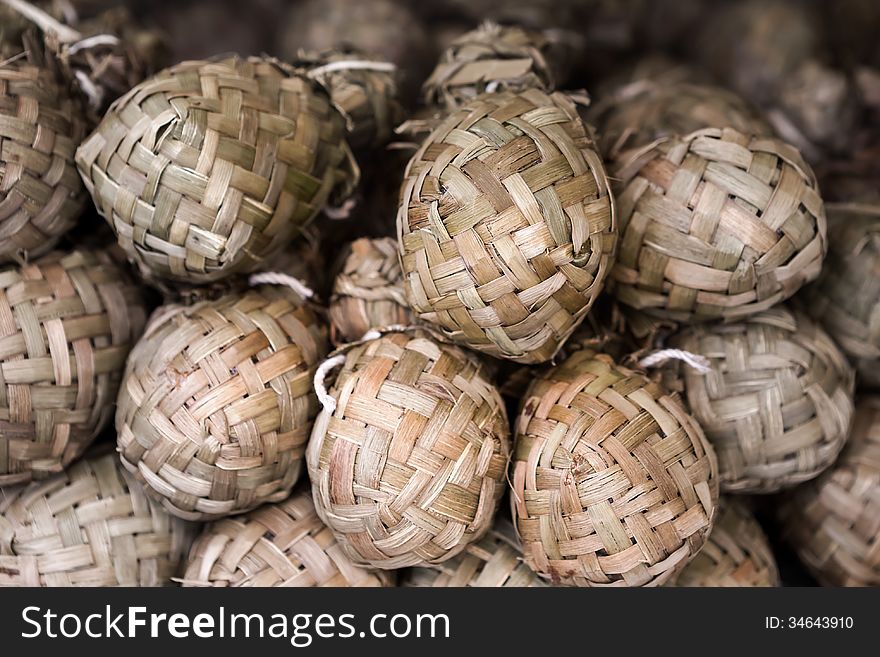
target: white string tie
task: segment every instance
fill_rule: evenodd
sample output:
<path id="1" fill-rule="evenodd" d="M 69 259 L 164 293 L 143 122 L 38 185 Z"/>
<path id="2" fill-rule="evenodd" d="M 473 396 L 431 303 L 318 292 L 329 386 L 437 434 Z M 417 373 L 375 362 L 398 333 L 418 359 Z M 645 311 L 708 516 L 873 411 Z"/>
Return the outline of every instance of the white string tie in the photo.
<path id="1" fill-rule="evenodd" d="M 252 274 L 249 278 L 249 285 L 254 286 L 265 284 L 287 286 L 304 299 L 311 299 L 315 295 L 314 291 L 295 277 L 290 275 L 279 272 L 259 272 Z"/>
<path id="2" fill-rule="evenodd" d="M 331 414 L 335 412 L 337 405 L 336 399 L 327 392 L 325 380 L 329 372 L 345 362 L 345 355 L 339 354 L 324 361 L 316 370 L 313 381 L 316 394 L 325 412 Z"/>
<path id="3" fill-rule="evenodd" d="M 647 355 L 638 362 L 638 366 L 642 368 L 647 369 L 660 365 L 671 360 L 678 360 L 683 362 L 702 374 L 708 373 L 712 370 L 710 360 L 704 356 L 678 349 L 669 348 L 659 350 Z"/>
<path id="4" fill-rule="evenodd" d="M 309 78 L 317 78 L 329 73 L 347 70 L 362 70 L 384 72 L 394 72 L 397 68 L 395 64 L 388 62 L 381 62 L 358 60 L 341 60 L 332 62 L 310 69 L 307 74 Z"/>

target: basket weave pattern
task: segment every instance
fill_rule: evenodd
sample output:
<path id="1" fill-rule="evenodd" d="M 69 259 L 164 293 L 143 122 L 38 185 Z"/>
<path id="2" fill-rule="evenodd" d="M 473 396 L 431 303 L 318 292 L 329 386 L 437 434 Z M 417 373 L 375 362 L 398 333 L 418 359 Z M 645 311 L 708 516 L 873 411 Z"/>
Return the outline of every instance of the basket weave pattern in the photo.
<path id="1" fill-rule="evenodd" d="M 230 295 L 186 308 L 163 307 L 151 321 L 145 336 L 133 350 L 120 391 L 116 419 L 118 446 L 124 464 L 171 513 L 187 519 L 208 519 L 248 510 L 257 505 L 286 498 L 299 475 L 308 433 L 317 407 L 311 381 L 315 365 L 327 350 L 326 331 L 309 308 L 285 288 L 262 286 L 241 295 Z"/>
<path id="2" fill-rule="evenodd" d="M 574 353 L 559 366 L 546 370 L 533 382 L 522 402 L 512 465 L 513 489 L 511 497 L 515 523 L 523 543 L 524 559 L 532 569 L 558 583 L 581 586 L 650 586 L 666 583 L 702 548 L 714 520 L 718 494 L 716 460 L 697 423 L 686 413 L 679 399 L 642 375 L 615 365 L 608 356 L 586 350 Z"/>
<path id="3" fill-rule="evenodd" d="M 5 488 L 0 496 L 0 586 L 33 586 L 56 587 L 81 586 L 168 586 L 195 534 L 192 524 L 170 516 L 148 498 L 130 474 L 124 471 L 114 454 L 80 460 L 65 472 L 45 481 L 21 487 Z"/>
<path id="4" fill-rule="evenodd" d="M 55 474 L 81 454 L 112 417 L 113 405 L 129 351 L 143 330 L 146 310 L 140 292 L 105 253 L 81 250 L 63 254 L 55 251 L 28 265 L 0 271 L 0 453 L 0 487 L 21 484 Z"/>
<path id="5" fill-rule="evenodd" d="M 334 412 L 320 412 L 308 446 L 307 459 L 316 509 L 354 562 L 386 569 L 441 562 L 461 552 L 471 542 L 480 538 L 490 527 L 501 496 L 509 447 L 507 417 L 500 395 L 487 380 L 481 362 L 459 349 L 435 341 L 422 332 L 387 334 L 378 339 L 353 346 L 345 352 L 345 362 L 330 392 L 339 404 Z"/>
<path id="6" fill-rule="evenodd" d="M 183 586 L 246 587 L 368 587 L 389 586 L 391 579 L 385 572 L 367 570 L 351 563 L 335 540 L 332 533 L 317 516 L 309 492 L 293 495 L 281 503 L 265 505 L 245 515 L 220 520 L 207 527 L 191 549 Z"/>
<path id="7" fill-rule="evenodd" d="M 823 330 L 803 314 L 780 307 L 735 324 L 693 327 L 674 337 L 671 343 L 683 350 L 710 358 L 712 371 L 705 375 L 685 366 L 682 373 L 687 400 L 691 411 L 701 424 L 718 455 L 722 488 L 731 492 L 774 492 L 813 478 L 836 459 L 846 440 L 852 417 L 853 371 L 843 355 Z"/>
<path id="8" fill-rule="evenodd" d="M 318 85 L 297 74 L 288 74 L 270 59 L 183 62 L 139 84 L 114 104 L 94 133 L 77 150 L 76 163 L 98 209 L 116 231 L 120 245 L 146 276 L 199 283 L 212 282 L 235 272 L 252 271 L 268 256 L 286 246 L 324 205 L 335 186 L 348 181 L 344 122 Z"/>
<path id="9" fill-rule="evenodd" d="M 621 180 L 617 197 L 621 226 L 618 258 L 611 275 L 610 288 L 621 302 L 656 316 L 681 321 L 723 318 L 739 318 L 765 310 L 791 296 L 805 283 L 818 277 L 826 250 L 826 224 L 824 207 L 812 172 L 793 148 L 770 137 L 749 137 L 733 130 L 710 128 L 683 137 L 666 139 L 655 145 L 622 154 L 615 164 L 615 176 Z"/>
<path id="10" fill-rule="evenodd" d="M 528 364 L 548 361 L 587 313 L 601 289 L 614 252 L 616 229 L 614 206 L 601 160 L 569 97 L 532 90 L 519 93 L 486 94 L 455 111 L 428 136 L 407 167 L 397 221 L 406 296 L 419 318 L 440 327 L 450 339 L 476 350 Z"/>

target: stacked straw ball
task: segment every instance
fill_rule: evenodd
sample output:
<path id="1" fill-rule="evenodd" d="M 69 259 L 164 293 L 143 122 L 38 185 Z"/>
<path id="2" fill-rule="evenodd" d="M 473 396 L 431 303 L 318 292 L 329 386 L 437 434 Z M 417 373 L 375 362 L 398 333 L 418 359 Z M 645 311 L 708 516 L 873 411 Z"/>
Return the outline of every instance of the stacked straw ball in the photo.
<path id="1" fill-rule="evenodd" d="M 439 342 L 423 331 L 390 333 L 343 349 L 341 370 L 329 390 L 330 399 L 316 420 L 307 451 L 307 463 L 317 512 L 355 563 L 385 570 L 442 562 L 460 553 L 489 530 L 503 491 L 509 447 L 507 417 L 502 400 L 479 360 L 456 347 Z"/>
<path id="2" fill-rule="evenodd" d="M 520 92 L 486 93 L 450 112 L 425 140 L 406 168 L 397 223 L 405 293 L 416 316 L 441 330 L 447 338 L 471 349 L 525 364 L 541 363 L 551 359 L 593 305 L 611 265 L 617 231 L 614 204 L 602 162 L 570 96 L 531 89 Z"/>
<path id="3" fill-rule="evenodd" d="M 279 503 L 265 505 L 250 513 L 217 521 L 207 527 L 192 547 L 182 586 L 213 587 L 371 587 L 389 586 L 392 580 L 388 572 L 367 570 L 353 564 L 344 553 L 331 532 L 317 516 L 309 492 L 299 492 Z"/>
<path id="4" fill-rule="evenodd" d="M 545 370 L 532 383 L 523 401 L 516 429 L 516 442 L 511 468 L 513 490 L 511 497 L 515 524 L 522 541 L 525 562 L 538 573 L 557 584 L 580 586 L 657 586 L 672 580 L 703 547 L 715 519 L 718 494 L 718 473 L 714 455 L 697 422 L 687 414 L 678 398 L 642 374 L 617 366 L 610 357 L 587 350 L 577 351 L 560 365 Z"/>
<path id="5" fill-rule="evenodd" d="M 114 454 L 90 456 L 74 464 L 64 472 L 47 480 L 20 487 L 4 488 L 0 497 L 0 586 L 40 586 L 44 587 L 97 586 L 169 586 L 195 535 L 192 524 L 168 515 L 145 495 L 144 490 L 121 466 Z"/>
<path id="6" fill-rule="evenodd" d="M 727 492 L 768 493 L 791 487 L 813 478 L 834 462 L 846 441 L 852 417 L 854 380 L 853 370 L 844 356 L 825 332 L 804 314 L 781 306 L 738 323 L 692 326 L 673 338 L 673 345 L 688 352 L 709 358 L 711 370 L 705 374 L 683 365 L 679 371 L 690 410 L 701 424 L 718 455 L 722 488 Z"/>
<path id="7" fill-rule="evenodd" d="M 146 311 L 141 292 L 107 254 L 89 249 L 63 253 L 54 251 L 25 266 L 7 268 L 0 273 L 0 448 L 0 487 L 23 484 L 59 473 L 86 449 L 109 421 L 128 354 L 144 328 Z"/>
<path id="8" fill-rule="evenodd" d="M 157 311 L 130 357 L 118 400 L 116 423 L 118 447 L 123 464 L 170 513 L 186 519 L 205 520 L 249 510 L 261 504 L 285 499 L 298 478 L 309 430 L 318 405 L 311 384 L 316 363 L 327 352 L 327 332 L 310 307 L 285 286 L 261 286 L 240 294 L 229 294 L 215 301 L 204 301 L 189 307 L 167 306 Z"/>
<path id="9" fill-rule="evenodd" d="M 334 108 L 327 93 L 314 82 L 271 59 L 235 59 L 184 62 L 163 71 L 135 87 L 115 103 L 96 129 L 77 150 L 76 163 L 99 211 L 115 231 L 120 245 L 146 278 L 204 284 L 258 268 L 264 259 L 286 246 L 323 207 L 333 191 L 350 184 L 352 175 L 343 117 Z"/>

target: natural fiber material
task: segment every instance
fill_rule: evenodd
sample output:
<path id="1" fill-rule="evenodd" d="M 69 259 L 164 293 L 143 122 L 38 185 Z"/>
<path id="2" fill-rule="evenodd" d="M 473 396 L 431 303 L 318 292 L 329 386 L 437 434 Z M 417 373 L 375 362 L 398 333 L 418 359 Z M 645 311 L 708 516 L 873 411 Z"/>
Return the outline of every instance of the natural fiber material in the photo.
<path id="1" fill-rule="evenodd" d="M 737 500 L 723 499 L 720 505 L 718 518 L 705 546 L 674 582 L 675 586 L 686 587 L 777 587 L 780 582 L 776 561 L 767 538 L 760 525 L 745 505 Z"/>
<path id="2" fill-rule="evenodd" d="M 812 171 L 793 148 L 774 138 L 750 137 L 730 129 L 705 129 L 622 154 L 614 165 L 614 174 L 620 181 L 617 199 L 622 229 L 617 260 L 611 275 L 611 289 L 619 301 L 652 315 L 683 322 L 719 318 L 740 318 L 765 310 L 793 295 L 803 284 L 818 277 L 826 250 L 826 222 L 824 208 Z"/>
<path id="3" fill-rule="evenodd" d="M 489 530 L 502 493 L 509 448 L 507 417 L 501 397 L 486 377 L 481 362 L 458 348 L 435 341 L 423 331 L 385 334 L 378 339 L 354 345 L 345 351 L 345 361 L 329 392 L 336 401 L 336 410 L 319 413 L 308 447 L 307 459 L 316 509 L 353 562 L 388 569 L 442 562 L 453 557 Z"/>
<path id="4" fill-rule="evenodd" d="M 368 330 L 398 325 L 409 325 L 413 320 L 404 295 L 396 242 L 389 238 L 370 239 L 362 238 L 351 243 L 345 252 L 342 267 L 335 279 L 329 310 L 331 325 L 331 335 L 335 342 L 348 342 L 360 339 Z"/>
<path id="5" fill-rule="evenodd" d="M 513 527 L 507 519 L 499 518 L 492 529 L 479 541 L 468 546 L 465 552 L 450 560 L 434 566 L 413 568 L 404 572 L 400 586 L 411 587 L 459 588 L 463 587 L 490 588 L 504 587 L 509 588 L 542 587 L 547 585 L 522 560 L 520 544 Z"/>
<path id="6" fill-rule="evenodd" d="M 819 478 L 797 489 L 781 510 L 782 521 L 788 538 L 803 562 L 822 584 L 829 586 L 880 586 L 880 398 L 872 396 L 859 399 L 849 444 L 838 462 Z"/>
<path id="7" fill-rule="evenodd" d="M 141 293 L 105 252 L 82 250 L 68 253 L 52 252 L 33 263 L 0 271 L 0 448 L 0 486 L 5 487 L 47 477 L 59 472 L 81 454 L 112 417 L 113 406 L 128 354 L 143 329 L 146 311 Z"/>
<path id="8" fill-rule="evenodd" d="M 441 328 L 450 339 L 484 353 L 528 364 L 548 361 L 589 310 L 602 287 L 614 252 L 617 228 L 614 205 L 601 159 L 576 111 L 574 101 L 562 94 L 548 95 L 535 89 L 516 94 L 506 92 L 486 94 L 453 112 L 427 138 L 408 164 L 397 221 L 406 296 L 418 317 Z"/>
<path id="9" fill-rule="evenodd" d="M 37 257 L 49 251 L 67 231 L 74 226 L 86 203 L 87 197 L 74 165 L 74 151 L 86 132 L 82 107 L 56 79 L 49 70 L 19 59 L 0 67 L 0 200 L 0 263 Z"/>
<path id="10" fill-rule="evenodd" d="M 306 442 L 317 405 L 311 383 L 315 365 L 327 350 L 326 331 L 310 308 L 285 287 L 261 286 L 241 295 L 234 294 L 185 308 L 168 306 L 156 311 L 143 338 L 131 354 L 119 395 L 116 422 L 118 446 L 124 464 L 171 513 L 187 519 L 208 519 L 246 511 L 265 502 L 276 502 L 286 498 L 299 475 Z"/>
<path id="11" fill-rule="evenodd" d="M 283 502 L 265 505 L 247 514 L 217 521 L 207 527 L 191 549 L 182 586 L 245 587 L 370 587 L 391 586 L 392 578 L 384 571 L 373 571 L 356 566 L 346 556 L 328 528 L 317 517 L 309 491 L 293 495 Z"/>
<path id="12" fill-rule="evenodd" d="M 169 585 L 195 534 L 192 524 L 170 516 L 147 497 L 131 475 L 124 471 L 115 455 L 108 454 L 80 460 L 68 470 L 45 481 L 21 487 L 4 488 L 0 497 L 0 586 L 41 586 L 46 587 L 93 586 L 116 586 L 141 587 Z"/>
<path id="13" fill-rule="evenodd" d="M 116 102 L 96 130 L 77 151 L 77 164 L 100 212 L 115 229 L 120 243 L 145 276 L 202 284 L 258 268 L 263 260 L 286 246 L 320 210 L 336 187 L 352 183 L 343 120 L 319 85 L 280 66 L 275 60 L 233 58 L 219 61 L 191 61 L 178 64 L 141 83 Z"/>
<path id="14" fill-rule="evenodd" d="M 857 366 L 860 383 L 876 387 L 880 385 L 880 273 L 880 203 L 853 203 L 829 206 L 829 254 L 819 281 L 807 289 L 807 302 L 803 305 L 815 319 L 821 322 L 834 340 Z"/>
<path id="15" fill-rule="evenodd" d="M 502 26 L 488 22 L 456 39 L 443 54 L 431 75 L 423 85 L 424 101 L 429 105 L 439 105 L 448 109 L 454 109 L 473 100 L 482 93 L 500 91 L 520 92 L 530 89 L 538 89 L 545 92 L 551 92 L 555 86 L 554 74 L 547 59 L 550 43 L 545 35 L 537 31 L 530 31 L 514 26 Z"/>
<path id="16" fill-rule="evenodd" d="M 707 375 L 685 366 L 680 372 L 690 410 L 700 422 L 718 455 L 722 488 L 731 492 L 769 493 L 792 486 L 815 477 L 835 460 L 846 440 L 852 415 L 853 371 L 843 355 L 824 331 L 804 315 L 779 307 L 739 323 L 693 326 L 671 339 L 672 346 L 710 358 L 711 370 Z"/>
<path id="17" fill-rule="evenodd" d="M 713 524 L 718 496 L 717 461 L 695 420 L 686 413 L 679 399 L 642 374 L 615 365 L 610 357 L 586 350 L 576 352 L 560 365 L 546 370 L 534 380 L 522 403 L 511 470 L 513 518 L 522 541 L 525 561 L 532 569 L 558 583 L 581 586 L 655 586 L 669 581 L 700 551 Z"/>

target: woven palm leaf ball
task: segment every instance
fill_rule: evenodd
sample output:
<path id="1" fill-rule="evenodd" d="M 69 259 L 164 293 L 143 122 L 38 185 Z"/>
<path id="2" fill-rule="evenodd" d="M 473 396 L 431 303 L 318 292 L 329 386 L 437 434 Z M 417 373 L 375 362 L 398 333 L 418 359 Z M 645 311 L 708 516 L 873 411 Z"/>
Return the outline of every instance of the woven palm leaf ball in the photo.
<path id="1" fill-rule="evenodd" d="M 56 474 L 82 454 L 110 420 L 127 356 L 144 328 L 146 309 L 142 293 L 104 251 L 81 250 L 70 252 L 52 252 L 30 264 L 0 270 L 0 392 L 0 487 L 22 484 Z"/>
<path id="2" fill-rule="evenodd" d="M 534 571 L 557 584 L 580 586 L 656 586 L 670 581 L 702 549 L 715 519 L 718 494 L 718 473 L 714 454 L 696 421 L 685 410 L 679 398 L 642 374 L 616 365 L 609 356 L 584 349 L 537 375 L 522 401 L 511 468 L 513 514 L 525 561 Z"/>
<path id="3" fill-rule="evenodd" d="M 617 231 L 615 207 L 601 158 L 570 97 L 532 89 L 518 93 L 500 92 L 483 95 L 453 111 L 429 135 L 407 165 L 397 223 L 405 293 L 416 316 L 438 328 L 452 341 L 487 354 L 531 365 L 549 360 L 588 312 L 599 293 L 612 263 Z"/>
<path id="4" fill-rule="evenodd" d="M 68 470 L 49 479 L 26 486 L 4 488 L 0 497 L 0 587 L 9 586 L 48 587 L 99 586 L 153 587 L 169 585 L 196 534 L 192 524 L 169 515 L 157 504 L 149 499 L 142 488 L 112 454 L 95 454 L 72 465 Z"/>
<path id="5" fill-rule="evenodd" d="M 329 309 L 332 335 L 335 341 L 349 342 L 360 339 L 368 330 L 412 323 L 411 314 L 404 295 L 396 241 L 389 238 L 361 238 L 351 243 L 346 249 L 341 269 L 335 279 Z"/>
<path id="6" fill-rule="evenodd" d="M 735 500 L 723 499 L 719 507 L 718 518 L 705 546 L 674 582 L 674 586 L 687 587 L 775 587 L 780 585 L 779 573 L 774 555 L 766 535 L 752 514 L 744 504 Z"/>
<path id="7" fill-rule="evenodd" d="M 192 547 L 183 581 L 183 586 L 210 587 L 372 587 L 391 586 L 392 579 L 389 573 L 367 569 L 354 565 L 316 514 L 310 492 L 295 493 L 282 502 L 265 505 L 249 513 L 219 520 L 207 526 Z"/>
<path id="8" fill-rule="evenodd" d="M 818 277 L 827 248 L 825 211 L 814 174 L 795 149 L 776 138 L 746 135 L 731 129 L 709 128 L 681 137 L 673 137 L 621 154 L 612 169 L 619 182 L 617 196 L 621 232 L 617 258 L 609 284 L 618 301 L 657 317 L 683 322 L 740 318 L 765 310 L 792 296 L 800 287 Z"/>
<path id="9" fill-rule="evenodd" d="M 507 519 L 499 519 L 488 533 L 479 541 L 468 546 L 463 553 L 443 563 L 428 567 L 415 567 L 404 572 L 400 586 L 409 587 L 459 588 L 464 587 L 487 588 L 522 588 L 543 587 L 547 584 L 522 561 L 521 548 L 512 525 Z"/>
<path id="10" fill-rule="evenodd" d="M 286 287 L 262 286 L 240 294 L 231 294 L 187 307 L 166 305 L 154 313 L 144 336 L 132 352 L 120 390 L 116 418 L 118 449 L 124 465 L 146 487 L 148 494 L 176 516 L 193 520 L 205 520 L 247 511 L 263 503 L 280 501 L 288 496 L 299 475 L 306 441 L 318 405 L 311 385 L 314 368 L 327 349 L 326 329 L 310 307 Z"/>
<path id="11" fill-rule="evenodd" d="M 146 278 L 202 284 L 259 268 L 264 260 L 289 244 L 324 206 L 332 192 L 349 186 L 353 175 L 343 119 L 318 84 L 266 58 L 182 62 L 144 81 L 117 101 L 77 151 L 76 163 L 101 215 L 112 225 L 121 246 Z"/>
<path id="12" fill-rule="evenodd" d="M 834 340 L 856 365 L 860 382 L 875 387 L 880 385 L 880 309 L 880 203 L 851 203 L 829 206 L 829 253 L 823 272 L 816 284 L 807 288 L 807 302 L 804 307 L 816 320 L 821 322 Z"/>
<path id="13" fill-rule="evenodd" d="M 454 346 L 439 342 L 423 331 L 391 333 L 344 349 L 344 362 L 328 393 L 333 401 L 318 415 L 308 446 L 307 460 L 316 510 L 351 559 L 358 564 L 387 569 L 442 562 L 460 553 L 489 530 L 503 491 L 509 447 L 509 432 L 503 403 L 479 359 Z"/>
<path id="14" fill-rule="evenodd" d="M 819 478 L 795 489 L 780 511 L 784 533 L 802 561 L 824 586 L 880 586 L 880 398 L 871 396 L 859 399 L 849 444 L 837 463 Z"/>
<path id="15" fill-rule="evenodd" d="M 808 317 L 781 306 L 738 323 L 694 326 L 673 337 L 671 345 L 709 359 L 711 371 L 703 373 L 684 365 L 679 371 L 690 410 L 702 425 L 718 456 L 722 488 L 728 492 L 769 493 L 793 486 L 813 478 L 834 462 L 846 441 L 852 417 L 854 377 L 852 367 L 828 335 Z"/>

